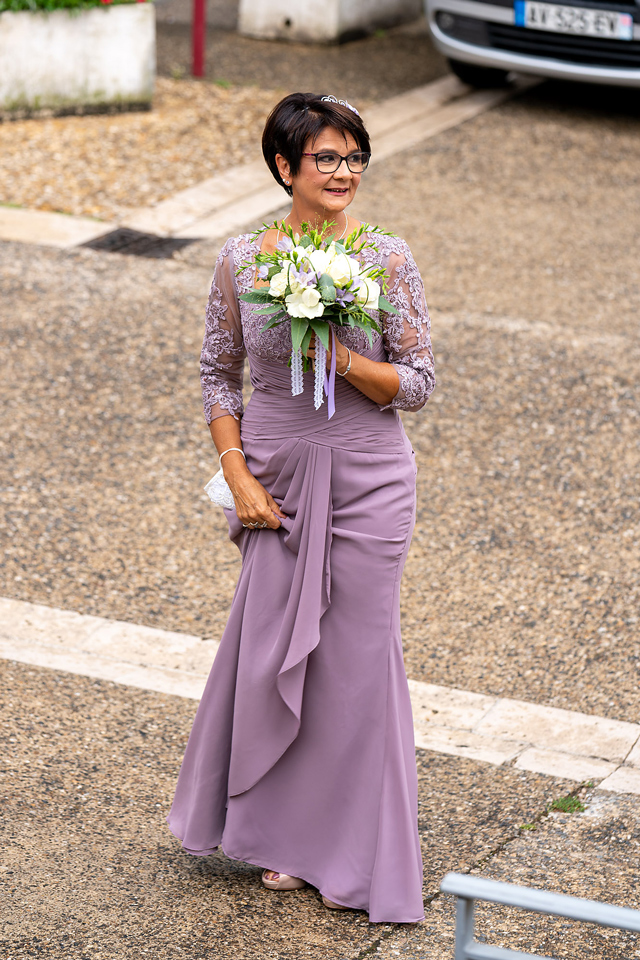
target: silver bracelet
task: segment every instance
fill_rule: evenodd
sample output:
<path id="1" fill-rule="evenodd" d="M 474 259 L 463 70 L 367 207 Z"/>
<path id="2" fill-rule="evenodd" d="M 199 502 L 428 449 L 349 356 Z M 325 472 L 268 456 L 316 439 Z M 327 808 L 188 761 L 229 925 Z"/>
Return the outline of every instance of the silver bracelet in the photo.
<path id="1" fill-rule="evenodd" d="M 245 460 L 246 463 L 246 457 L 243 450 L 240 448 L 234 448 L 232 447 L 222 452 L 219 456 L 219 465 L 222 469 L 222 463 L 221 465 L 222 457 L 227 453 L 233 451 L 240 452 Z"/>
<path id="2" fill-rule="evenodd" d="M 340 373 L 336 367 L 336 372 L 339 376 L 344 377 L 348 374 L 351 368 L 352 355 L 350 350 L 347 346 L 346 350 L 347 349 L 349 356 L 348 364 L 344 372 L 345 373 Z"/>

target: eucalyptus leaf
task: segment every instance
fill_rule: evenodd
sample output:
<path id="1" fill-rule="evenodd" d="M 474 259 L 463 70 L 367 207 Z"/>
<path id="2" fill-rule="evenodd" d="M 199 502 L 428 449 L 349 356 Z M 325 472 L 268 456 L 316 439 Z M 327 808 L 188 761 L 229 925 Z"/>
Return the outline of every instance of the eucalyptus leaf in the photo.
<path id="1" fill-rule="evenodd" d="M 336 298 L 336 290 L 334 282 L 328 274 L 323 273 L 318 280 L 318 290 L 323 301 L 331 302 L 335 302 Z"/>

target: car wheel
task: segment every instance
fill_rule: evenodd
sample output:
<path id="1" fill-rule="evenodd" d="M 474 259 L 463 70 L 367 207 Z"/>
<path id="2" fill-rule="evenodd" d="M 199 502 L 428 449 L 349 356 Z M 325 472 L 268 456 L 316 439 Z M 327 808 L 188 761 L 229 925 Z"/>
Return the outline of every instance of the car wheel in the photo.
<path id="1" fill-rule="evenodd" d="M 449 64 L 452 71 L 460 80 L 472 86 L 483 88 L 504 86 L 506 84 L 508 72 L 497 68 L 486 67 L 451 59 L 449 59 Z"/>

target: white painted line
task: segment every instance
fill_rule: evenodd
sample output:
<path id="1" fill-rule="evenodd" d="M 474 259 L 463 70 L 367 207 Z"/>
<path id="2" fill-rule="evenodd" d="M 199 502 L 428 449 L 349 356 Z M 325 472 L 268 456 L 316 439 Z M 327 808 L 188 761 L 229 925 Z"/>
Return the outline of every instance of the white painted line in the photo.
<path id="1" fill-rule="evenodd" d="M 15 600 L 2 598 L 0 602 L 0 657 L 26 663 L 109 680 L 159 692 L 199 699 L 218 646 L 217 642 L 125 622 L 112 620 Z"/>
<path id="2" fill-rule="evenodd" d="M 573 755 L 568 752 L 541 750 L 530 748 L 520 754 L 515 763 L 516 768 L 581 782 L 591 780 L 598 781 L 614 773 L 618 768 L 618 764 L 582 756 Z"/>
<path id="3" fill-rule="evenodd" d="M 474 729 L 480 734 L 524 740 L 538 748 L 597 758 L 616 763 L 623 762 L 638 739 L 640 727 L 636 724 L 610 720 L 606 718 L 581 715 L 580 723 L 576 723 L 576 713 L 562 709 L 543 706 L 519 700 L 501 699 Z"/>
<path id="4" fill-rule="evenodd" d="M 189 675 L 186 671 L 164 669 L 113 659 L 80 649 L 60 650 L 45 644 L 32 644 L 27 652 L 23 644 L 0 638 L 0 658 L 61 671 L 104 680 L 137 688 L 196 700 L 201 697 L 204 686 L 205 678 L 198 674 Z"/>
<path id="5" fill-rule="evenodd" d="M 212 177 L 178 193 L 152 207 L 134 211 L 121 222 L 123 226 L 145 232 L 168 236 L 217 212 L 221 209 L 241 201 L 250 195 L 275 186 L 273 178 L 264 161 L 258 161 L 233 168 L 219 175 Z M 285 202 L 286 195 L 277 187 L 281 207 Z"/>
<path id="6" fill-rule="evenodd" d="M 79 245 L 111 231 L 116 225 L 90 219 L 49 212 L 0 206 L 0 240 L 39 244 L 61 248 L 67 248 Z"/>
<path id="7" fill-rule="evenodd" d="M 218 212 L 193 223 L 173 235 L 178 237 L 191 238 L 220 238 L 235 234 L 254 221 L 261 221 L 278 210 L 288 205 L 288 198 L 282 189 L 273 181 L 269 187 L 226 206 Z"/>
<path id="8" fill-rule="evenodd" d="M 626 763 L 640 768 L 640 741 L 638 741 L 630 752 L 625 761 Z"/>
<path id="9" fill-rule="evenodd" d="M 498 698 L 439 686 L 409 679 L 409 685 L 413 707 L 414 720 L 422 725 L 433 724 L 440 726 L 470 730 L 476 727 L 497 702 Z"/>
<path id="10" fill-rule="evenodd" d="M 512 761 L 528 746 L 525 742 L 480 736 L 470 731 L 431 724 L 424 726 L 418 723 L 414 725 L 416 747 L 433 751 L 498 765 Z"/>
<path id="11" fill-rule="evenodd" d="M 620 792 L 640 793 L 640 725 L 421 682 L 409 679 L 417 747 L 497 765 L 514 762 L 517 768 L 580 782 L 586 780 L 602 781 L 603 788 Z M 218 646 L 217 642 L 125 622 L 75 613 L 17 600 L 0 598 L 0 658 L 102 679 L 161 693 L 195 699 L 200 697 Z"/>
<path id="12" fill-rule="evenodd" d="M 615 770 L 612 774 L 599 784 L 599 788 L 618 793 L 628 793 L 640 795 L 640 770 L 634 767 L 622 766 Z"/>

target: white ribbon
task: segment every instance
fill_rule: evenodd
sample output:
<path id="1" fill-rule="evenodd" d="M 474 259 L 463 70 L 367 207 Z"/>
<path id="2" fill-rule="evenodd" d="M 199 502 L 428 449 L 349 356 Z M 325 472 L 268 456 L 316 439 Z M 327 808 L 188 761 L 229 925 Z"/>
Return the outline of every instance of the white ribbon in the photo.
<path id="1" fill-rule="evenodd" d="M 293 397 L 303 393 L 303 380 L 302 357 L 301 349 L 292 352 L 291 359 L 291 390 Z"/>
<path id="2" fill-rule="evenodd" d="M 314 392 L 314 405 L 317 411 L 324 401 L 324 390 L 326 370 L 326 360 L 327 352 L 319 337 L 316 334 L 315 343 L 315 369 Z"/>

